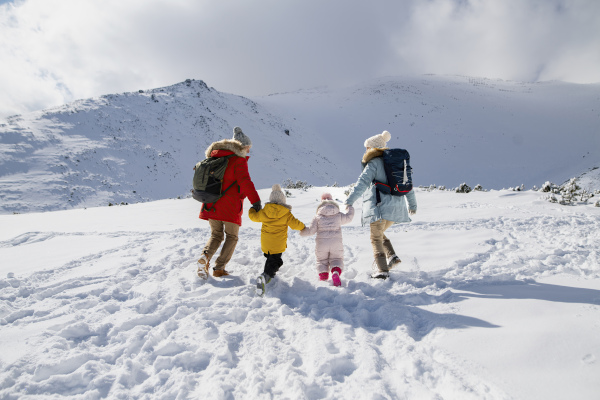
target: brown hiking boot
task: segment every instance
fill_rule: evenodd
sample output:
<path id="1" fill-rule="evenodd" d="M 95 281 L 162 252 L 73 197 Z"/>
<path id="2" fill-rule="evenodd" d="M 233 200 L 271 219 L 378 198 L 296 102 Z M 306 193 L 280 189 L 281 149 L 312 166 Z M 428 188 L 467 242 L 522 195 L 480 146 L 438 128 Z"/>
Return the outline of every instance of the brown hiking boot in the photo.
<path id="1" fill-rule="evenodd" d="M 230 274 L 225 270 L 223 269 L 213 269 L 213 276 L 216 277 L 226 276 Z"/>

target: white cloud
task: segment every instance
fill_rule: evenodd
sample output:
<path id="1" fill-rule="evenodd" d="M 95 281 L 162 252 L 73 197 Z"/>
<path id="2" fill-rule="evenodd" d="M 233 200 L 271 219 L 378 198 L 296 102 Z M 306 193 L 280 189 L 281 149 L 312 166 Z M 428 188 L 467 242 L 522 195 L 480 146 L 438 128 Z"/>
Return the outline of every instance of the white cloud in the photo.
<path id="1" fill-rule="evenodd" d="M 460 74 L 528 81 L 545 80 L 562 80 L 574 82 L 600 82 L 600 2 L 592 0 L 505 0 L 501 1 L 481 0 L 460 1 L 444 0 L 432 0 L 415 7 L 409 22 L 395 36 L 398 64 L 406 66 L 411 70 L 445 74 Z"/>
<path id="2" fill-rule="evenodd" d="M 219 90 L 245 95 L 263 94 L 322 85 L 351 84 L 379 76 L 415 73 L 463 74 L 517 80 L 563 80 L 575 82 L 600 82 L 600 2 L 593 0 L 455 0 L 404 1 L 386 0 L 371 2 L 355 0 L 257 0 L 253 1 L 233 0 L 21 0 L 0 6 L 0 116 L 53 106 L 79 98 L 167 85 L 189 78 L 202 79 Z"/>

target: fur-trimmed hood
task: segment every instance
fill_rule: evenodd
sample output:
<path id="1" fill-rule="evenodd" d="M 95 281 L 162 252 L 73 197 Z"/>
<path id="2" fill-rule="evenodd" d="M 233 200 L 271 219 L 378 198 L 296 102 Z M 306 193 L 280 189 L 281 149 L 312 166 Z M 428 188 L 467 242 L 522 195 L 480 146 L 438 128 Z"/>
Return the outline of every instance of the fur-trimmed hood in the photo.
<path id="1" fill-rule="evenodd" d="M 220 141 L 214 142 L 208 147 L 205 154 L 206 158 L 210 157 L 212 152 L 215 150 L 227 150 L 233 152 L 236 156 L 243 157 L 247 157 L 247 152 L 244 147 L 239 141 L 231 139 L 225 139 Z"/>
<path id="2" fill-rule="evenodd" d="M 374 158 L 383 156 L 383 151 L 388 148 L 371 148 L 367 150 L 363 156 L 362 161 L 363 166 L 365 165 Z"/>
<path id="3" fill-rule="evenodd" d="M 317 208 L 316 213 L 316 214 L 321 215 L 333 215 L 339 213 L 340 211 L 338 203 L 332 200 L 323 200 Z"/>

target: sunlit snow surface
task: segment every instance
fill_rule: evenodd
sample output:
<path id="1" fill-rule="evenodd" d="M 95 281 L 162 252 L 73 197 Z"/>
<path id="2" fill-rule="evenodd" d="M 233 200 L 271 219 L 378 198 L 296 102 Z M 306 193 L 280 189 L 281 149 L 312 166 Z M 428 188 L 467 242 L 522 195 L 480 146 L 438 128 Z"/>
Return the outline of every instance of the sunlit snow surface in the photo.
<path id="1" fill-rule="evenodd" d="M 228 266 L 231 276 L 202 281 L 195 275 L 196 261 L 209 235 L 208 223 L 197 218 L 200 204 L 191 199 L 159 201 L 122 206 L 0 216 L 0 399 L 86 398 L 276 399 L 596 399 L 600 389 L 600 209 L 591 203 L 566 206 L 548 203 L 540 192 L 488 191 L 465 194 L 417 189 L 418 211 L 410 224 L 395 225 L 387 232 L 402 262 L 386 282 L 369 279 L 372 259 L 368 228 L 360 226 L 360 203 L 353 223 L 344 227 L 345 265 L 340 289 L 319 281 L 315 270 L 314 237 L 303 238 L 291 230 L 282 269 L 264 299 L 253 295 L 253 282 L 265 264 L 260 248 L 260 225 L 244 219 L 235 255 Z M 345 188 L 318 187 L 305 191 L 292 189 L 288 201 L 295 216 L 308 224 L 314 215 L 322 191 L 331 191 L 334 198 L 343 199 Z M 271 190 L 259 190 L 264 202 Z"/>

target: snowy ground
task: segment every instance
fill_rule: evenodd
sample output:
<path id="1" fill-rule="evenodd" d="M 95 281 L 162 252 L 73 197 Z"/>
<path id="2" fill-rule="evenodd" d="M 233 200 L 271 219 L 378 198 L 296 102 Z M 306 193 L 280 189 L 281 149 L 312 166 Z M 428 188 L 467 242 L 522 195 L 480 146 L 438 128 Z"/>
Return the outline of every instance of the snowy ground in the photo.
<path id="1" fill-rule="evenodd" d="M 168 200 L 125 206 L 0 216 L 0 399 L 96 398 L 311 399 L 598 399 L 600 384 L 600 209 L 592 205 L 562 206 L 544 201 L 540 192 L 493 191 L 464 194 L 418 190 L 419 211 L 411 224 L 393 226 L 388 233 L 403 261 L 388 281 L 375 282 L 368 278 L 372 258 L 367 229 L 360 226 L 360 217 L 344 230 L 346 265 L 341 289 L 317 281 L 314 269 L 314 237 L 304 238 L 291 231 L 282 269 L 273 290 L 264 298 L 254 297 L 251 284 L 265 262 L 260 251 L 260 226 L 245 218 L 238 247 L 229 268 L 231 277 L 202 281 L 195 277 L 195 262 L 209 234 L 207 222 L 197 220 L 199 204 L 193 200 Z M 304 192 L 295 189 L 289 201 L 296 216 L 309 224 L 324 189 L 342 200 L 344 188 L 314 188 Z M 261 198 L 268 198 L 269 190 L 260 190 Z"/>

